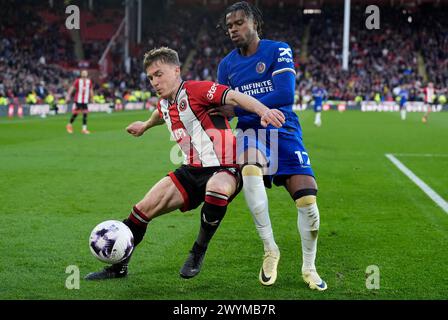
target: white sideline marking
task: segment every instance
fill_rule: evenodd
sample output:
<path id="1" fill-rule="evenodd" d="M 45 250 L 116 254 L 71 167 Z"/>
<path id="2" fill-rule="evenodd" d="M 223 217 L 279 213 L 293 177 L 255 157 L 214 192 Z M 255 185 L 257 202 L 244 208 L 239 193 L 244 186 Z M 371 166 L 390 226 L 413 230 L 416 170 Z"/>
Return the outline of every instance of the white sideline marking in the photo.
<path id="1" fill-rule="evenodd" d="M 385 154 L 386 157 L 396 166 L 409 178 L 424 192 L 438 205 L 448 214 L 448 202 L 447 202 L 431 188 L 403 164 L 392 154 Z"/>
<path id="2" fill-rule="evenodd" d="M 408 157 L 448 157 L 448 154 L 429 154 L 411 153 L 396 153 L 395 156 Z"/>

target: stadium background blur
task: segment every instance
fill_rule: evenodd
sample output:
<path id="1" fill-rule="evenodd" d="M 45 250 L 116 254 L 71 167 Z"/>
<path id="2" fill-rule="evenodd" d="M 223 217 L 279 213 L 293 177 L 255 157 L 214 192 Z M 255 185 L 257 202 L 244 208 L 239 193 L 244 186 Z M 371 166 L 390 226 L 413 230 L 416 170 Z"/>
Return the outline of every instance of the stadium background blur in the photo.
<path id="1" fill-rule="evenodd" d="M 183 65 L 182 72 L 184 80 L 197 79 L 215 80 L 218 63 L 233 47 L 224 30 L 217 27 L 223 8 L 233 1 L 221 0 L 196 0 L 142 1 L 139 8 L 139 0 L 125 2 L 117 0 L 53 1 L 22 1 L 4 0 L 2 4 L 2 18 L 0 24 L 0 105 L 16 104 L 65 104 L 64 96 L 73 80 L 78 76 L 81 69 L 88 69 L 95 83 L 95 103 L 109 103 L 111 108 L 129 102 L 146 102 L 153 106 L 157 99 L 151 90 L 142 66 L 142 56 L 148 49 L 164 45 L 178 50 Z M 342 37 L 344 10 L 343 1 L 330 0 L 302 1 L 286 1 L 260 0 L 255 2 L 263 11 L 265 23 L 263 37 L 287 42 L 293 48 L 297 75 L 297 102 L 308 103 L 311 99 L 311 88 L 320 82 L 327 89 L 330 101 L 349 101 L 359 103 L 363 101 L 394 102 L 398 95 L 398 87 L 405 85 L 410 87 L 409 101 L 423 101 L 424 95 L 422 88 L 431 80 L 439 91 L 436 98 L 438 103 L 445 104 L 448 84 L 448 21 L 444 18 L 448 1 L 396 1 L 352 1 L 349 56 L 349 71 L 342 71 Z M 368 30 L 365 26 L 367 4 L 377 4 L 380 9 L 380 30 Z M 68 30 L 64 24 L 68 16 L 64 9 L 71 4 L 80 7 L 80 29 Z M 127 30 L 125 21 L 129 21 L 129 38 L 125 36 Z M 138 26 L 141 7 L 141 32 Z"/>

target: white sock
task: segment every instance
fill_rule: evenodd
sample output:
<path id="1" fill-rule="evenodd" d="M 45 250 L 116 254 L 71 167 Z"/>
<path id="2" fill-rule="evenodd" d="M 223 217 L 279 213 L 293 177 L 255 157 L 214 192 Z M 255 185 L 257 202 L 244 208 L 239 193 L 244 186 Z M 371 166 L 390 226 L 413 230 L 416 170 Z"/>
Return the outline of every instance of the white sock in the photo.
<path id="1" fill-rule="evenodd" d="M 298 208 L 298 229 L 301 237 L 302 255 L 303 260 L 302 271 L 311 269 L 316 270 L 315 262 L 317 251 L 317 244 L 319 224 L 319 211 L 316 203 L 301 207 Z"/>
<path id="2" fill-rule="evenodd" d="M 87 130 L 87 125 L 83 125 L 82 128 L 83 130 Z"/>
<path id="3" fill-rule="evenodd" d="M 407 110 L 403 109 L 401 111 L 401 119 L 404 120 L 406 119 L 406 111 Z"/>
<path id="4" fill-rule="evenodd" d="M 261 175 L 243 175 L 243 190 L 247 204 L 252 215 L 258 233 L 263 242 L 265 251 L 278 251 L 278 247 L 275 242 L 272 228 L 269 215 L 268 200 L 262 177 Z M 256 167 L 252 165 L 243 167 L 243 171 L 248 167 Z M 257 167 L 261 172 L 260 168 Z"/>

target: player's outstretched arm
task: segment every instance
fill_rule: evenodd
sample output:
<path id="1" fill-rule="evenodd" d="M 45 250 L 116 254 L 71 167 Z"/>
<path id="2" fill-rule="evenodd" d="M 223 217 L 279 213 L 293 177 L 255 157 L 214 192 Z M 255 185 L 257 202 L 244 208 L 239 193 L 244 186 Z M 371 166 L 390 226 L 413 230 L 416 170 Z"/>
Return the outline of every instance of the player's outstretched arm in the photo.
<path id="1" fill-rule="evenodd" d="M 164 121 L 160 116 L 159 111 L 155 110 L 147 121 L 137 121 L 130 124 L 126 129 L 127 132 L 132 135 L 136 137 L 138 137 L 142 135 L 149 129 L 155 126 L 160 125 L 164 123 Z"/>
<path id="2" fill-rule="evenodd" d="M 276 109 L 270 109 L 262 103 L 256 99 L 248 95 L 238 92 L 234 90 L 229 90 L 227 94 L 224 102 L 231 105 L 236 106 L 238 105 L 241 108 L 245 110 L 256 114 L 261 117 L 261 124 L 265 127 L 270 124 L 278 128 L 282 126 L 285 121 L 285 116 L 280 110 Z"/>
<path id="3" fill-rule="evenodd" d="M 70 102 L 69 101 L 71 98 L 71 96 L 75 88 L 73 85 L 71 86 L 70 87 L 65 98 L 66 102 Z"/>
<path id="4" fill-rule="evenodd" d="M 89 99 L 92 104 L 94 101 L 94 96 L 93 85 L 91 85 L 90 90 L 90 95 Z"/>
<path id="5" fill-rule="evenodd" d="M 214 115 L 219 115 L 224 117 L 229 118 L 229 122 L 230 120 L 230 118 L 235 117 L 235 110 L 234 112 L 235 106 L 231 105 L 221 105 L 223 106 L 214 107 L 209 109 L 208 113 L 213 116 Z"/>

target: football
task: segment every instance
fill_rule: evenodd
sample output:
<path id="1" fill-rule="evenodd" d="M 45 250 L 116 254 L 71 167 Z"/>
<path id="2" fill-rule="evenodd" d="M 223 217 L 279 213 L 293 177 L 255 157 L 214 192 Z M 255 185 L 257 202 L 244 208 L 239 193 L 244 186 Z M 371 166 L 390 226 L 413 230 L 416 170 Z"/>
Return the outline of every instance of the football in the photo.
<path id="1" fill-rule="evenodd" d="M 115 220 L 108 220 L 99 224 L 92 230 L 89 241 L 89 246 L 93 255 L 101 261 L 107 263 L 114 264 L 122 261 L 129 257 L 133 250 L 134 246 L 134 239 L 131 230 L 123 222 Z"/>

